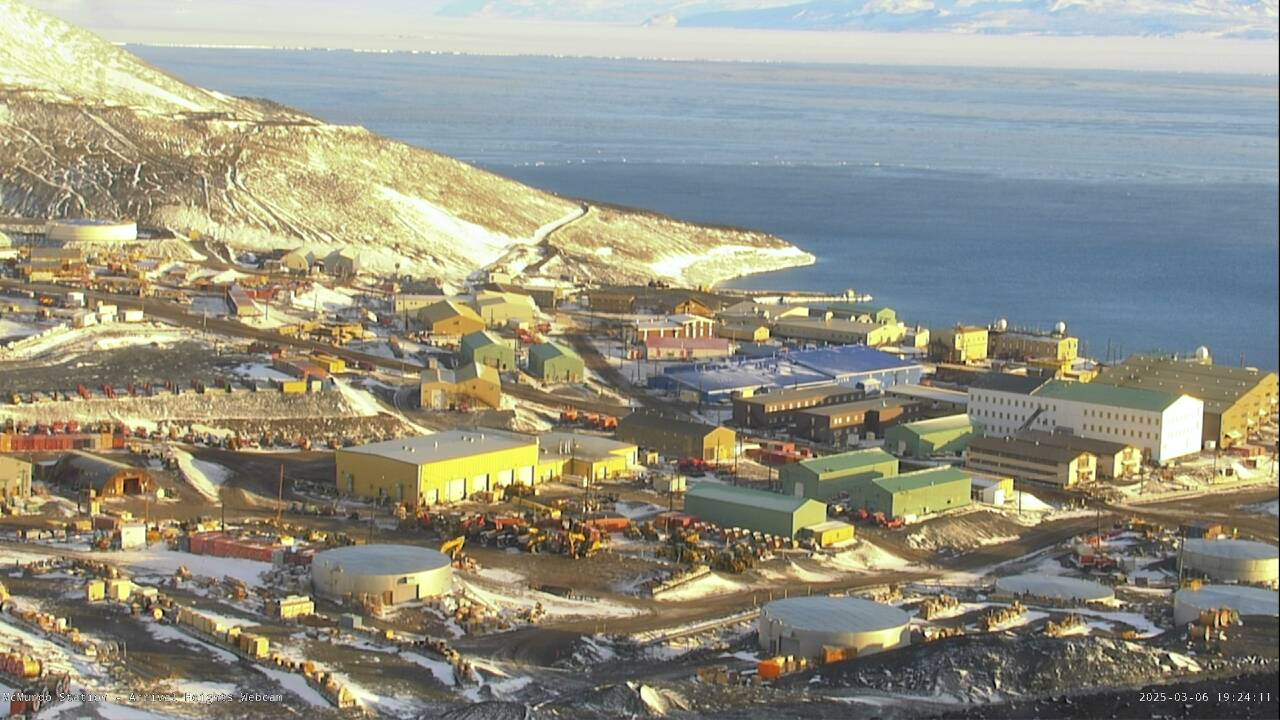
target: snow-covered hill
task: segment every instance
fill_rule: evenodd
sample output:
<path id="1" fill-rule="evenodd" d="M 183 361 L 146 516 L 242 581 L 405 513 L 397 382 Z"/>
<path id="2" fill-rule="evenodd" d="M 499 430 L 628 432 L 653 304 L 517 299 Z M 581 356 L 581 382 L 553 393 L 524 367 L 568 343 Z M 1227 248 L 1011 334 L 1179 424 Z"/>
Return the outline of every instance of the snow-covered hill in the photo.
<path id="1" fill-rule="evenodd" d="M 547 274 L 590 273 L 599 279 L 641 280 L 660 275 L 691 283 L 715 282 L 749 270 L 759 271 L 813 262 L 811 257 L 778 239 L 759 233 L 704 227 L 638 212 L 598 207 L 539 248 L 540 230 L 581 213 L 580 203 L 548 194 L 439 154 L 382 138 L 362 128 L 330 125 L 265 101 L 237 99 L 191 86 L 150 67 L 122 49 L 13 0 L 0 0 L 0 215 L 40 216 L 131 217 L 186 233 L 194 231 L 237 247 L 259 249 L 306 245 L 320 253 L 351 244 L 361 248 L 366 267 L 458 279 L 526 247 Z M 708 254 L 728 246 L 745 262 L 730 264 Z"/>

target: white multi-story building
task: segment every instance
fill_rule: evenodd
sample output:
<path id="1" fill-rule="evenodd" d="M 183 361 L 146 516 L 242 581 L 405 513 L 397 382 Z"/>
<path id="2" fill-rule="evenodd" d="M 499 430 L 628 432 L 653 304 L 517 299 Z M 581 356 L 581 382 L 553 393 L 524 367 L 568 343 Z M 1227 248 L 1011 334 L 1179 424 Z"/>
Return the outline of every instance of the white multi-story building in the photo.
<path id="1" fill-rule="evenodd" d="M 1200 451 L 1204 402 L 1190 396 L 1151 390 L 1003 375 L 989 375 L 970 388 L 968 414 L 974 426 L 989 435 L 1010 435 L 1022 429 L 1050 431 L 1065 430 L 1079 436 L 1141 447 L 1148 460 L 1160 464 Z"/>

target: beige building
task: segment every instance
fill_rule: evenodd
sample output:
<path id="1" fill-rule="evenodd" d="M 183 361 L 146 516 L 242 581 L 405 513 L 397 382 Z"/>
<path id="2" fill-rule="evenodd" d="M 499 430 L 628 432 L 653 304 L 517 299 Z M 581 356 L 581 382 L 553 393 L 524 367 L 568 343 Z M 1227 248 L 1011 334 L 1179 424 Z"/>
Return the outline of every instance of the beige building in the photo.
<path id="1" fill-rule="evenodd" d="M 1204 402 L 1203 441 L 1216 443 L 1218 447 L 1228 447 L 1242 443 L 1262 426 L 1277 409 L 1277 374 L 1253 369 L 1150 357 L 1136 356 L 1102 373 L 1093 382 L 1102 384 L 1180 393 L 1192 396 Z"/>
<path id="2" fill-rule="evenodd" d="M 697 422 L 681 420 L 655 413 L 635 412 L 620 420 L 616 435 L 618 439 L 647 449 L 654 450 L 671 459 L 696 458 L 711 462 L 733 459 L 736 452 L 736 433 L 727 428 Z"/>
<path id="3" fill-rule="evenodd" d="M 1011 476 L 1016 479 L 1034 481 L 1069 488 L 1082 483 L 1092 483 L 1096 478 L 1096 457 L 1089 452 L 1012 437 L 975 437 L 970 440 L 965 463 L 966 467 L 985 472 Z"/>
<path id="4" fill-rule="evenodd" d="M 832 318 L 799 318 L 788 317 L 777 320 L 773 325 L 772 332 L 775 337 L 840 344 L 864 344 L 874 347 L 896 345 L 906 334 L 905 326 L 899 323 L 884 324 L 843 320 Z"/>
<path id="5" fill-rule="evenodd" d="M 534 485 L 539 461 L 539 444 L 536 437 L 489 429 L 462 431 L 458 430 L 339 449 L 335 451 L 337 489 L 340 494 L 369 499 L 385 498 L 414 505 L 431 505 L 462 500 L 473 494 L 515 484 Z"/>
<path id="6" fill-rule="evenodd" d="M 421 309 L 418 314 L 419 319 L 426 330 L 435 335 L 460 336 L 479 331 L 484 330 L 486 325 L 479 315 L 469 306 L 450 300 L 441 300 Z"/>
<path id="7" fill-rule="evenodd" d="M 975 363 L 988 358 L 989 338 L 989 330 L 983 327 L 958 325 L 933 332 L 931 336 L 930 353 L 931 358 L 943 362 L 961 364 Z"/>
<path id="8" fill-rule="evenodd" d="M 1050 358 L 1063 363 L 1070 363 L 1078 358 L 1078 339 L 1064 334 L 1039 334 L 1014 331 L 994 332 L 989 332 L 989 354 L 993 357 L 1026 360 L 1033 358 Z"/>
<path id="9" fill-rule="evenodd" d="M 0 455 L 0 499 L 31 496 L 32 464 L 20 458 L 6 455 Z"/>
<path id="10" fill-rule="evenodd" d="M 480 318 L 489 326 L 501 326 L 513 322 L 529 325 L 534 324 L 539 316 L 538 307 L 531 296 L 512 292 L 482 291 L 474 298 L 472 306 Z"/>
<path id="11" fill-rule="evenodd" d="M 716 336 L 736 341 L 761 343 L 767 341 L 770 337 L 770 331 L 768 323 L 744 320 L 726 321 L 715 328 Z"/>
<path id="12" fill-rule="evenodd" d="M 502 396 L 501 379 L 496 368 L 476 362 L 462 364 L 458 369 L 428 368 L 422 372 L 420 386 L 420 405 L 423 409 L 440 410 L 453 410 L 476 404 L 500 409 Z"/>
<path id="13" fill-rule="evenodd" d="M 638 448 L 634 443 L 624 442 L 598 436 L 567 432 L 547 432 L 539 437 L 541 456 L 540 464 L 544 467 L 553 463 L 561 463 L 563 468 L 555 475 L 572 475 L 599 481 L 627 474 L 638 463 Z"/>

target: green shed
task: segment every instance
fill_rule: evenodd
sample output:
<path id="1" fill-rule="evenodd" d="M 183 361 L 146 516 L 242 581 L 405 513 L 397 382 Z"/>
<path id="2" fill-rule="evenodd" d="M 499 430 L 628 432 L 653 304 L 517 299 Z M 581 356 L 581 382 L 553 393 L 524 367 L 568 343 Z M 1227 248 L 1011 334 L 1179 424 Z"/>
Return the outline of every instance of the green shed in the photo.
<path id="1" fill-rule="evenodd" d="M 514 348 L 502 338 L 489 331 L 479 331 L 465 335 L 460 342 L 460 354 L 466 363 L 477 363 L 495 368 L 500 371 L 507 371 L 516 368 L 516 357 Z"/>
<path id="2" fill-rule="evenodd" d="M 916 516 L 952 510 L 969 505 L 971 498 L 971 476 L 963 471 L 949 466 L 945 466 L 907 473 L 891 477 L 877 478 L 863 482 L 850 495 L 853 507 L 865 508 L 871 512 L 881 512 L 890 517 Z"/>
<path id="3" fill-rule="evenodd" d="M 696 485 L 685 494 L 685 512 L 702 520 L 724 527 L 738 527 L 780 536 L 793 537 L 803 528 L 813 526 L 827 521 L 827 504 L 818 501 L 759 490 L 704 481 Z"/>
<path id="4" fill-rule="evenodd" d="M 533 376 L 545 382 L 560 382 L 569 383 L 582 382 L 585 376 L 585 364 L 582 358 L 570 348 L 558 342 L 550 341 L 530 346 L 529 351 L 528 371 Z"/>
<path id="5" fill-rule="evenodd" d="M 816 458 L 782 466 L 778 473 L 785 495 L 828 501 L 843 492 L 849 492 L 864 480 L 895 475 L 899 472 L 899 460 L 880 448 L 871 448 Z"/>
<path id="6" fill-rule="evenodd" d="M 972 425 L 967 414 L 958 414 L 892 426 L 886 429 L 884 436 L 885 448 L 898 456 L 922 459 L 937 455 L 948 454 L 959 455 L 966 449 L 974 434 Z"/>

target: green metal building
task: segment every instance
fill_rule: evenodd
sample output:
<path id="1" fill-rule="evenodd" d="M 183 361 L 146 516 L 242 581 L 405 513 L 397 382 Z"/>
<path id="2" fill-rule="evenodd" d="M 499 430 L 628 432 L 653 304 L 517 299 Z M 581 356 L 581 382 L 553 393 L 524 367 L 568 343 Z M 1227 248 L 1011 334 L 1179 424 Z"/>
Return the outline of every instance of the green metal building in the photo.
<path id="1" fill-rule="evenodd" d="M 843 492 L 851 492 L 853 488 L 866 480 L 896 475 L 899 468 L 899 460 L 878 447 L 833 455 L 829 455 L 783 466 L 778 473 L 785 495 L 827 501 Z"/>
<path id="2" fill-rule="evenodd" d="M 922 459 L 936 455 L 949 454 L 958 455 L 966 449 L 974 434 L 972 425 L 967 414 L 959 414 L 891 426 L 886 429 L 884 435 L 884 445 L 888 451 L 902 457 Z"/>
<path id="3" fill-rule="evenodd" d="M 888 517 L 908 517 L 941 512 L 967 506 L 971 500 L 971 477 L 963 471 L 949 466 L 906 473 L 892 477 L 875 478 L 861 482 L 850 494 L 851 506 L 883 513 Z"/>
<path id="4" fill-rule="evenodd" d="M 495 368 L 500 371 L 514 370 L 516 366 L 516 357 L 514 348 L 502 338 L 489 331 L 477 331 L 464 336 L 460 343 L 460 353 L 464 361 L 468 363 L 477 363 Z"/>
<path id="5" fill-rule="evenodd" d="M 529 346 L 528 372 L 533 376 L 545 382 L 558 382 L 571 383 L 582 382 L 585 376 L 585 364 L 582 358 L 570 348 L 558 342 L 551 341 Z"/>
<path id="6" fill-rule="evenodd" d="M 791 497 L 776 493 L 703 481 L 685 493 L 685 512 L 702 520 L 724 527 L 744 528 L 780 536 L 793 537 L 803 528 L 827 522 L 827 507 L 825 503 L 800 497 Z"/>

